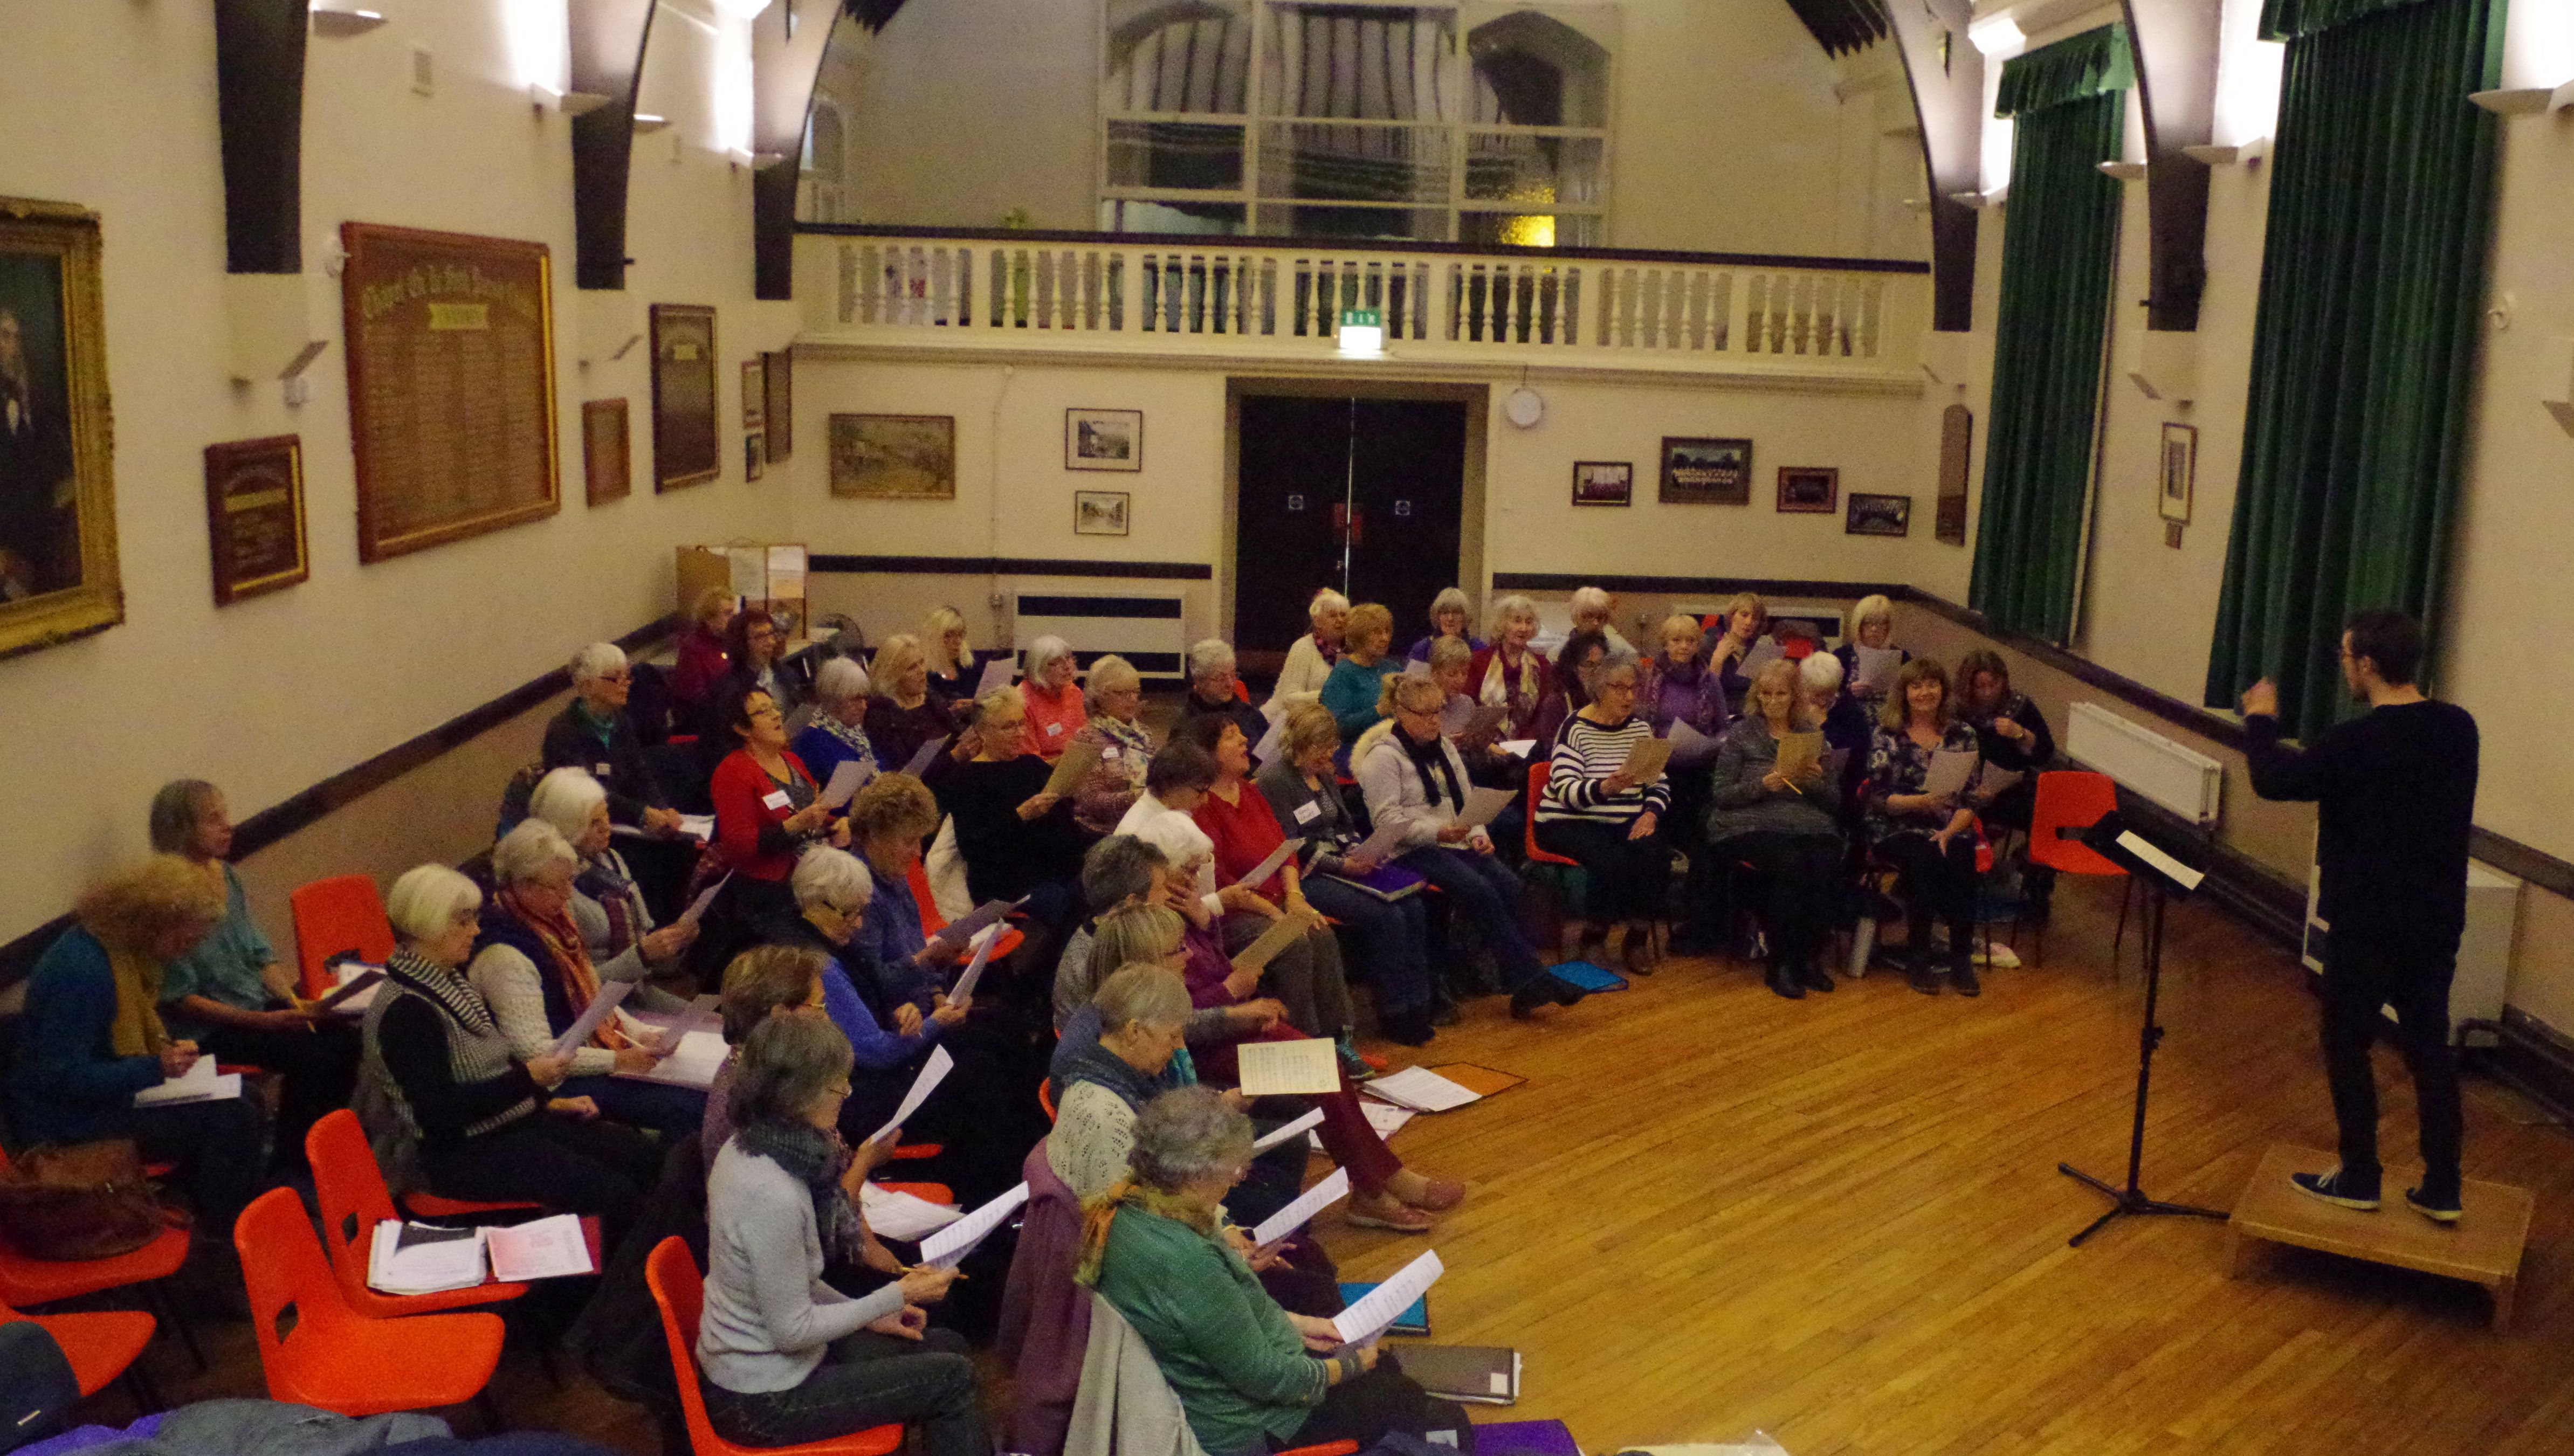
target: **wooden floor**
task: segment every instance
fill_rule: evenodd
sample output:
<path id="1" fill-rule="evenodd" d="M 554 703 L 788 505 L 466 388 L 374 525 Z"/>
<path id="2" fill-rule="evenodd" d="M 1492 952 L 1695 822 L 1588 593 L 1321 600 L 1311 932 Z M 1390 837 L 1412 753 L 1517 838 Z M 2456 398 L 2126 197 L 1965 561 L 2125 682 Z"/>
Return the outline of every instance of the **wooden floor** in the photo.
<path id="1" fill-rule="evenodd" d="M 1437 1247 L 1450 1271 L 1431 1297 L 1438 1339 L 1516 1345 L 1526 1356 L 1522 1403 L 1486 1418 L 1563 1418 L 1586 1451 L 1770 1434 L 1798 1456 L 1838 1453 L 2559 1453 L 2574 1449 L 2574 1288 L 2561 1257 L 2574 1216 L 2574 1142 L 2530 1104 L 2481 1079 L 2468 1083 L 2468 1173 L 2533 1189 L 2538 1205 L 2512 1333 L 2489 1334 L 2481 1288 L 2285 1248 L 2243 1282 L 2226 1279 L 2224 1225 L 2189 1219 L 2122 1220 L 2076 1251 L 2063 1242 L 2103 1207 L 2056 1162 L 2122 1178 L 2141 991 L 2133 954 L 2114 976 L 2105 956 L 2114 895 L 2074 881 L 2061 888 L 2047 967 L 1990 972 L 1982 998 L 1921 997 L 1887 972 L 1796 1003 L 1773 997 L 1745 967 L 1698 959 L 1529 1025 L 1487 1000 L 1415 1060 L 1470 1060 L 1528 1075 L 1527 1085 L 1406 1127 L 1393 1144 L 1415 1166 L 1468 1179 L 1473 1197 L 1428 1240 L 1323 1225 L 1347 1278 L 1383 1277 L 1423 1247 Z M 2332 1144 L 2308 998 L 2293 960 L 2205 906 L 2173 911 L 2144 1183 L 2155 1196 L 2226 1207 L 2269 1143 Z M 650 1423 L 591 1387 L 554 1393 L 525 1353 L 514 1351 L 495 1388 L 515 1423 L 567 1429 L 629 1451 L 655 1450 Z M 166 1341 L 148 1357 L 173 1399 L 256 1392 L 258 1367 L 245 1326 L 218 1326 L 216 1374 L 199 1378 Z M 2389 1158 L 2411 1158 L 2410 1090 L 2391 1052 L 2380 1052 Z"/>

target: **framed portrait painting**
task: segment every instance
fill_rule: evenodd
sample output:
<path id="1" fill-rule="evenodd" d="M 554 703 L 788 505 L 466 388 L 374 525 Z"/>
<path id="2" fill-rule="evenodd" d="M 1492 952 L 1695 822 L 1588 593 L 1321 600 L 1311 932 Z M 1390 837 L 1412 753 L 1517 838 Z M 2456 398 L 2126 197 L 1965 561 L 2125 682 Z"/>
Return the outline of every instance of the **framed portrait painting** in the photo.
<path id="1" fill-rule="evenodd" d="M 1838 506 L 1838 470 L 1833 468 L 1782 467 L 1778 470 L 1777 511 L 1781 513 L 1831 514 Z"/>
<path id="2" fill-rule="evenodd" d="M 111 432 L 101 293 L 101 233 L 97 215 L 75 205 L 0 198 L 0 658 L 35 651 L 119 625 L 124 615 L 115 543 Z"/>
<path id="3" fill-rule="evenodd" d="M 1668 437 L 1663 439 L 1660 502 L 1667 504 L 1749 505 L 1753 443 L 1750 439 Z"/>
<path id="4" fill-rule="evenodd" d="M 1634 468 L 1632 463 L 1578 462 L 1574 464 L 1572 496 L 1574 506 L 1626 507 L 1631 505 Z"/>
<path id="5" fill-rule="evenodd" d="M 1069 470 L 1135 472 L 1142 470 L 1142 411 L 1073 408 L 1066 411 L 1065 434 L 1065 468 Z"/>
<path id="6" fill-rule="evenodd" d="M 1912 497 L 1901 495 L 1853 493 L 1848 498 L 1846 534 L 1898 538 L 1909 537 Z"/>

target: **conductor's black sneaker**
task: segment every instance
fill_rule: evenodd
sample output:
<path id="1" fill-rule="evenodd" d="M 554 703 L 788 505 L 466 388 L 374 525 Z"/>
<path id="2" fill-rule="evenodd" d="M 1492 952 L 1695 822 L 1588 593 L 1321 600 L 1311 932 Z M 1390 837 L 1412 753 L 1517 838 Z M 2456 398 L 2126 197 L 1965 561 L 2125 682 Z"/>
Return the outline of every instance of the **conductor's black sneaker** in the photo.
<path id="1" fill-rule="evenodd" d="M 2405 1192 L 2405 1202 L 2418 1213 L 2439 1223 L 2454 1224 L 2462 1217 L 2459 1199 L 2453 1194 L 2443 1201 L 2435 1201 L 2424 1196 L 2421 1188 L 2408 1188 Z"/>
<path id="2" fill-rule="evenodd" d="M 2375 1179 L 2362 1180 L 2337 1168 L 2324 1173 L 2292 1172 L 2290 1181 L 2297 1190 L 2326 1203 L 2361 1211 L 2375 1211 L 2380 1207 L 2379 1190 Z"/>

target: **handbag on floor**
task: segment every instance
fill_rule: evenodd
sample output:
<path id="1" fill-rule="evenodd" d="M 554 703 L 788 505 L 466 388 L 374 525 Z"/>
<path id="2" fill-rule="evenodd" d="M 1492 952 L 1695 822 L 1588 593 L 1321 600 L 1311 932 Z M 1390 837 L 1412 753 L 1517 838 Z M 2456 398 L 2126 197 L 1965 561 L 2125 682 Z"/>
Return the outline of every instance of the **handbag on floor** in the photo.
<path id="1" fill-rule="evenodd" d="M 0 1169 L 0 1235 L 30 1258 L 76 1261 L 113 1257 L 145 1246 L 167 1228 L 185 1226 L 186 1216 L 159 1202 L 136 1144 L 130 1138 L 36 1146 Z"/>

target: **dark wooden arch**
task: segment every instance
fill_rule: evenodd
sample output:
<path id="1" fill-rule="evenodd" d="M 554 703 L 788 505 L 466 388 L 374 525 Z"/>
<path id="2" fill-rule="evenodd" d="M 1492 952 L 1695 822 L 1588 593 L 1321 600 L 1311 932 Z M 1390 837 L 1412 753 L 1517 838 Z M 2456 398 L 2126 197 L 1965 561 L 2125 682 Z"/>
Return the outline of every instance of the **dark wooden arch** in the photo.
<path id="1" fill-rule="evenodd" d="M 2149 236 L 2149 294 L 2145 302 L 2149 331 L 2195 331 L 2205 282 L 2204 248 L 2209 188 L 2209 168 L 2182 151 L 2212 141 L 2221 0 L 2121 0 L 2146 121 Z"/>
<path id="2" fill-rule="evenodd" d="M 220 150 L 225 189 L 227 272 L 239 274 L 300 274 L 300 147 L 309 20 L 308 0 L 215 0 Z"/>
<path id="3" fill-rule="evenodd" d="M 1972 328 L 1977 216 L 1975 209 L 1954 200 L 1953 194 L 1979 191 L 1983 58 L 1967 40 L 1971 0 L 1905 0 L 1891 7 L 1893 22 L 1913 94 L 1924 149 L 1932 236 L 1933 330 L 1958 333 Z"/>
<path id="4" fill-rule="evenodd" d="M 569 0 L 570 84 L 575 92 L 607 96 L 609 103 L 572 119 L 572 142 L 575 202 L 575 270 L 577 286 L 587 290 L 619 290 L 624 288 L 635 104 L 656 0 Z"/>

